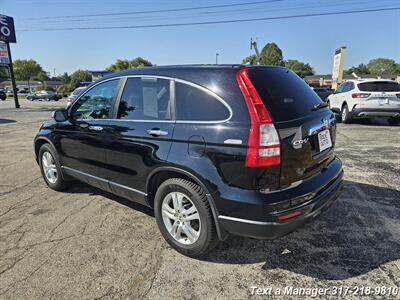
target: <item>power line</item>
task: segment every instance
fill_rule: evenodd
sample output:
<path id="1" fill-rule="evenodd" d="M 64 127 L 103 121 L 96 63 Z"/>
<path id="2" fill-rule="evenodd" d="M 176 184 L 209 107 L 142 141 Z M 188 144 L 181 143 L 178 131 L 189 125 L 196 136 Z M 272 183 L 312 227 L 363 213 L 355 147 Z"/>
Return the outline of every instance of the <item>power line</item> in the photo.
<path id="1" fill-rule="evenodd" d="M 70 18 L 75 17 L 93 17 L 114 16 L 127 15 L 142 14 L 157 13 L 182 11 L 197 10 L 216 8 L 232 7 L 252 5 L 266 3 L 281 2 L 286 0 L 266 0 L 264 1 L 259 1 L 240 3 L 234 3 L 217 5 L 203 6 L 190 7 L 182 8 L 164 9 L 160 10 L 154 10 L 134 11 L 130 12 L 108 13 L 94 14 L 78 15 L 56 16 L 40 17 L 24 18 L 24 20 L 48 19 Z"/>
<path id="2" fill-rule="evenodd" d="M 151 20 L 164 20 L 182 18 L 195 18 L 207 16 L 224 16 L 247 13 L 260 13 L 263 11 L 268 10 L 268 12 L 286 10 L 284 11 L 295 10 L 299 10 L 311 8 L 312 9 L 317 8 L 338 6 L 338 3 L 325 3 L 316 5 L 315 3 L 309 3 L 301 5 L 286 7 L 279 7 L 265 8 L 267 7 L 240 8 L 224 10 L 217 10 L 215 11 L 211 10 L 199 12 L 175 14 L 173 15 L 155 16 L 151 16 Z M 31 27 L 36 25 L 53 26 L 62 25 L 66 23 L 84 23 L 88 26 L 91 22 L 94 25 L 99 22 L 115 23 L 119 23 L 131 21 L 148 20 L 149 16 L 145 16 L 137 16 L 113 17 L 109 19 L 103 19 L 105 18 L 97 19 L 86 18 L 51 20 L 42 19 L 40 20 L 34 20 L 33 22 L 39 21 L 39 23 L 26 23 L 24 27 Z M 373 4 L 367 0 L 360 0 L 358 1 L 352 1 L 351 5 L 359 5 L 367 4 Z M 354 9 L 361 9 L 382 8 L 384 6 L 380 5 L 375 7 L 351 7 Z M 381 0 L 381 2 L 390 2 L 393 0 Z M 396 5 L 392 3 L 385 6 L 392 5 Z M 347 4 L 345 8 L 349 9 Z"/>
<path id="3" fill-rule="evenodd" d="M 264 17 L 257 18 L 239 19 L 230 20 L 212 21 L 194 22 L 182 23 L 160 24 L 137 25 L 117 26 L 88 27 L 74 27 L 56 28 L 22 29 L 18 31 L 28 32 L 37 31 L 63 31 L 86 30 L 95 30 L 118 29 L 132 29 L 147 28 L 170 27 L 190 26 L 201 25 L 223 24 L 230 23 L 238 23 L 245 22 L 264 21 L 268 20 L 289 19 L 296 18 L 313 17 L 320 16 L 339 15 L 352 14 L 373 12 L 386 11 L 400 10 L 400 7 L 392 7 L 388 8 L 382 8 L 370 9 L 328 12 L 315 13 L 292 15 L 286 16 Z"/>

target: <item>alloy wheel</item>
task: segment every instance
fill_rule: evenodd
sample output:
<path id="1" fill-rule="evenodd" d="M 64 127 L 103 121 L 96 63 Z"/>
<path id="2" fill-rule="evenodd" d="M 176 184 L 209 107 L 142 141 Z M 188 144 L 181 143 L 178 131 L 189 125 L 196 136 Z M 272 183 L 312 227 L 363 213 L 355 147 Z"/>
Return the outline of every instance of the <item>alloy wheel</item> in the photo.
<path id="1" fill-rule="evenodd" d="M 190 198 L 182 192 L 171 192 L 164 197 L 161 209 L 163 222 L 170 235 L 178 242 L 185 245 L 190 245 L 196 242 L 200 236 L 201 228 L 201 220 L 200 215 L 196 207 Z"/>
<path id="2" fill-rule="evenodd" d="M 58 177 L 57 170 L 54 159 L 51 153 L 47 151 L 44 151 L 42 157 L 42 167 L 47 181 L 53 184 L 56 182 Z"/>

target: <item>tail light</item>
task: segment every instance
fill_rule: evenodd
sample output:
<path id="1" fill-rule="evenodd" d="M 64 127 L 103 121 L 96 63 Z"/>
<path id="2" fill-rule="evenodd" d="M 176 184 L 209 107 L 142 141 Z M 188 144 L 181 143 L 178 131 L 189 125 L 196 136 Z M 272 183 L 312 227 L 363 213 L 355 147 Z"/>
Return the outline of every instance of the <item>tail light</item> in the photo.
<path id="1" fill-rule="evenodd" d="M 353 93 L 352 96 L 352 98 L 367 98 L 372 94 L 368 93 Z"/>
<path id="2" fill-rule="evenodd" d="M 281 161 L 280 145 L 280 141 L 278 133 L 274 125 L 271 117 L 256 89 L 249 78 L 248 69 L 242 69 L 237 72 L 237 80 L 246 102 L 251 120 L 251 126 L 248 141 L 246 159 L 246 167 L 258 167 L 279 165 Z"/>

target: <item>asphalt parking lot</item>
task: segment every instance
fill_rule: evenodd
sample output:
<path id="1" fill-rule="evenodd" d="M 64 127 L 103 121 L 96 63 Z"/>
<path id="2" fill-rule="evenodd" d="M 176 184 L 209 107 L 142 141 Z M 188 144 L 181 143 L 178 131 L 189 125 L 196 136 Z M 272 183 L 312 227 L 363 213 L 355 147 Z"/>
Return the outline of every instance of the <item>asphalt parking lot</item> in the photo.
<path id="1" fill-rule="evenodd" d="M 181 255 L 169 247 L 160 234 L 150 210 L 86 185 L 78 183 L 66 192 L 56 192 L 48 188 L 42 179 L 33 154 L 33 139 L 42 121 L 49 118 L 52 109 L 63 106 L 66 102 L 28 102 L 22 98 L 20 111 L 13 108 L 11 99 L 0 103 L 0 299 L 178 299 L 241 299 L 250 297 L 251 286 L 281 288 L 288 286 L 311 288 L 330 288 L 334 286 L 392 287 L 400 285 L 400 127 L 376 121 L 366 124 L 338 125 L 336 153 L 344 162 L 345 176 L 344 189 L 339 199 L 317 219 L 291 234 L 273 241 L 260 241 L 236 237 L 230 238 L 202 260 L 191 259 Z M 358 299 L 360 296 L 349 296 L 345 299 Z M 363 299 L 376 298 L 370 295 Z"/>

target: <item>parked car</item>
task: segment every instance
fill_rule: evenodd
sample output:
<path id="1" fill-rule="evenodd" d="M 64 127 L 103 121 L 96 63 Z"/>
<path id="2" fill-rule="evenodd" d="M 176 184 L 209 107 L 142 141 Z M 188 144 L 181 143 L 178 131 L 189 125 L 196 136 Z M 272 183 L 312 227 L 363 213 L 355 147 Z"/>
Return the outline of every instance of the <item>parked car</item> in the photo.
<path id="1" fill-rule="evenodd" d="M 153 208 L 160 231 L 169 244 L 181 253 L 194 257 L 205 254 L 213 248 L 218 241 L 226 239 L 229 234 L 258 238 L 273 238 L 289 233 L 327 208 L 338 196 L 343 176 L 342 164 L 333 151 L 336 133 L 336 122 L 332 112 L 307 85 L 303 80 L 287 68 L 277 67 L 238 65 L 220 65 L 216 66 L 181 66 L 134 69 L 108 75 L 86 89 L 68 109 L 57 110 L 52 114 L 54 119 L 43 124 L 34 141 L 36 158 L 47 186 L 55 190 L 63 190 L 71 183 L 70 179 L 74 178 Z"/>
<path id="2" fill-rule="evenodd" d="M 5 90 L 0 90 L 0 100 L 4 101 L 5 99 L 6 101 L 7 96 L 5 92 L 3 91 Z"/>
<path id="3" fill-rule="evenodd" d="M 85 87 L 80 87 L 76 88 L 68 97 L 67 100 L 67 107 L 72 104 L 72 102 L 87 88 Z"/>
<path id="4" fill-rule="evenodd" d="M 325 87 L 313 87 L 314 92 L 325 102 L 329 101 L 328 100 L 329 94 L 330 96 L 333 92 L 333 90 L 329 88 Z"/>
<path id="5" fill-rule="evenodd" d="M 400 123 L 400 85 L 396 81 L 373 79 L 366 79 L 364 80 L 349 80 L 340 85 L 337 89 L 328 99 L 332 110 L 340 115 L 343 122 L 348 123 L 355 119 L 367 119 L 377 117 L 386 118 L 390 124 L 395 125 Z"/>
<path id="6" fill-rule="evenodd" d="M 59 101 L 60 98 L 62 97 L 58 94 L 52 91 L 44 91 L 44 90 L 37 93 L 32 94 L 28 96 L 27 97 L 28 100 L 32 101 L 36 100 L 43 101 L 41 100 L 52 101 L 50 100 Z"/>

